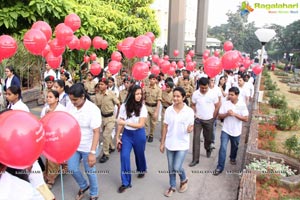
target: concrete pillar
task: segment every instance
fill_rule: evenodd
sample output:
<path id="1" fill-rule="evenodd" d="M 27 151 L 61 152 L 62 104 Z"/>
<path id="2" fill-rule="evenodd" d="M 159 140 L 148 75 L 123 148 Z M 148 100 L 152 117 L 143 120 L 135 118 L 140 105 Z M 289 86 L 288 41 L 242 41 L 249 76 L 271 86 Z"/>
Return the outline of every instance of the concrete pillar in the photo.
<path id="1" fill-rule="evenodd" d="M 206 48 L 207 29 L 208 15 L 208 0 L 198 0 L 198 6 L 197 11 L 198 9 L 197 16 L 196 34 L 195 51 L 195 59 L 198 64 L 202 64 L 202 55 Z"/>
<path id="2" fill-rule="evenodd" d="M 167 52 L 170 57 L 170 60 L 176 60 L 183 59 L 184 53 L 184 47 L 185 27 L 185 14 L 186 0 L 169 0 L 169 10 L 168 31 L 168 47 Z M 179 54 L 175 59 L 173 53 L 175 49 L 179 50 Z"/>

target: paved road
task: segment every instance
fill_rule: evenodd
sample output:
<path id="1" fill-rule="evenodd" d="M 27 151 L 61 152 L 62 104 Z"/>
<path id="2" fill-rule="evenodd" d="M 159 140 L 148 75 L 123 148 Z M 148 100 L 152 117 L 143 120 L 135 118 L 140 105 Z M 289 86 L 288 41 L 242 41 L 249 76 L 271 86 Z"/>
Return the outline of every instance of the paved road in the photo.
<path id="1" fill-rule="evenodd" d="M 221 126 L 217 124 L 216 149 L 212 153 L 211 158 L 206 158 L 206 154 L 203 143 L 201 143 L 201 155 L 199 164 L 192 168 L 188 166 L 192 159 L 191 147 L 185 159 L 184 165 L 189 181 L 189 189 L 184 193 L 175 192 L 172 197 L 168 198 L 163 196 L 164 191 L 169 187 L 167 169 L 167 159 L 165 154 L 160 153 L 159 148 L 160 127 L 158 126 L 155 134 L 153 143 L 147 143 L 146 150 L 146 155 L 148 168 L 148 172 L 143 179 L 139 179 L 134 175 L 132 179 L 132 187 L 121 194 L 116 192 L 121 183 L 120 176 L 120 160 L 119 153 L 115 152 L 111 154 L 109 161 L 103 164 L 97 163 L 97 169 L 99 172 L 98 178 L 99 182 L 99 191 L 100 199 L 107 200 L 121 200 L 125 199 L 136 200 L 161 200 L 166 199 L 179 200 L 232 200 L 237 199 L 237 195 L 239 182 L 239 172 L 241 168 L 242 157 L 244 150 L 244 136 L 241 140 L 237 160 L 238 164 L 236 166 L 230 165 L 229 160 L 227 155 L 226 165 L 223 173 L 218 176 L 212 176 L 211 171 L 215 169 L 217 163 Z M 71 175 L 63 175 L 64 189 L 64 199 L 69 200 L 74 199 L 79 188 Z M 62 200 L 62 191 L 59 177 L 52 190 L 58 200 Z M 30 109 L 34 114 L 39 115 L 40 107 Z M 134 156 L 132 153 L 131 157 L 132 169 L 135 170 Z M 83 199 L 89 199 L 88 192 Z M 229 144 L 227 153 L 229 154 Z M 179 178 L 177 182 L 179 186 Z"/>

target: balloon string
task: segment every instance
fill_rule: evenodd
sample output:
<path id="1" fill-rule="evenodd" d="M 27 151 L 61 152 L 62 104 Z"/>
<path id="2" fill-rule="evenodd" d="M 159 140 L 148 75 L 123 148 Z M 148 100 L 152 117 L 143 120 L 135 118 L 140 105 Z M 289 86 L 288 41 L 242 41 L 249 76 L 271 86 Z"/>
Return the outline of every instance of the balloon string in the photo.
<path id="1" fill-rule="evenodd" d="M 61 185 L 62 199 L 63 200 L 64 200 L 64 190 L 63 177 L 62 170 L 63 172 L 62 165 L 60 165 L 60 171 Z"/>

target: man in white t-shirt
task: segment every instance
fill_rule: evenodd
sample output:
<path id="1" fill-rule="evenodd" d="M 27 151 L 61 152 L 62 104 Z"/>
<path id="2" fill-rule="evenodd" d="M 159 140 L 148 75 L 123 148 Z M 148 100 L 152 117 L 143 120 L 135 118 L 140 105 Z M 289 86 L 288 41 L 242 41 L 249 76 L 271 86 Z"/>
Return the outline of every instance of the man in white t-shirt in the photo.
<path id="1" fill-rule="evenodd" d="M 248 105 L 250 97 L 250 89 L 245 83 L 243 77 L 239 76 L 238 79 L 238 86 L 237 86 L 239 90 L 239 98 L 238 96 L 239 100 L 240 100 L 244 102 L 245 102 L 246 105 Z"/>
<path id="2" fill-rule="evenodd" d="M 230 139 L 231 147 L 230 156 L 230 162 L 232 165 L 236 165 L 236 160 L 237 154 L 240 138 L 242 131 L 242 122 L 247 122 L 249 113 L 246 104 L 238 98 L 239 96 L 239 90 L 236 86 L 229 89 L 228 98 L 230 99 L 222 104 L 219 113 L 219 118 L 224 120 L 223 126 L 221 134 L 221 143 L 219 151 L 218 163 L 217 167 L 214 172 L 214 175 L 219 175 L 224 169 L 226 157 L 227 145 Z"/>
<path id="3" fill-rule="evenodd" d="M 215 85 L 216 80 L 215 76 L 214 78 L 209 78 L 209 89 L 213 91 L 218 97 L 218 107 L 216 109 L 218 110 L 216 111 L 217 113 L 221 105 L 222 92 L 220 88 L 221 87 L 219 87 Z M 211 147 L 214 149 L 215 149 L 214 143 L 215 145 L 215 141 L 216 127 L 217 121 L 215 118 L 213 126 L 213 131 Z"/>
<path id="4" fill-rule="evenodd" d="M 252 82 L 250 80 L 250 75 L 246 74 L 244 77 L 244 81 L 246 86 L 248 87 L 250 91 L 250 95 L 249 102 L 251 102 L 254 96 L 254 86 Z"/>
<path id="5" fill-rule="evenodd" d="M 206 154 L 209 159 L 212 151 L 211 142 L 212 144 L 213 124 L 215 119 L 217 115 L 218 101 L 218 95 L 208 88 L 209 82 L 208 78 L 203 77 L 199 79 L 199 89 L 194 92 L 192 96 L 192 103 L 191 107 L 192 107 L 195 113 L 194 129 L 193 142 L 193 159 L 189 166 L 192 167 L 199 163 L 200 153 L 200 135 L 203 129 L 204 142 L 204 146 L 206 150 Z"/>

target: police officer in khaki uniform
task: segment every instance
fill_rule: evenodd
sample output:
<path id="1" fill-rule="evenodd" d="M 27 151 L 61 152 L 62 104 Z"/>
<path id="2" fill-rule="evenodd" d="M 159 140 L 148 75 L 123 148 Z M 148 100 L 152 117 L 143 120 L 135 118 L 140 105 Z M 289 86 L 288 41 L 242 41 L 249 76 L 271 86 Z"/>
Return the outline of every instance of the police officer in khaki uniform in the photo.
<path id="1" fill-rule="evenodd" d="M 189 71 L 185 69 L 183 70 L 182 71 L 182 78 L 181 76 L 178 80 L 177 86 L 184 87 L 184 78 L 189 78 L 189 84 L 192 88 L 194 92 L 194 82 L 193 78 L 190 78 L 190 71 Z"/>
<path id="2" fill-rule="evenodd" d="M 102 78 L 99 82 L 99 93 L 96 94 L 95 103 L 100 109 L 101 110 L 102 122 L 101 127 L 103 134 L 103 156 L 100 158 L 99 162 L 101 163 L 105 163 L 109 158 L 109 154 L 115 150 L 115 147 L 112 141 L 112 134 L 111 134 L 115 126 L 114 106 L 117 104 L 118 108 L 116 116 L 118 116 L 119 109 L 120 105 L 119 101 L 116 96 L 114 92 L 112 91 L 107 90 L 108 85 L 108 81 L 106 78 Z"/>
<path id="3" fill-rule="evenodd" d="M 95 89 L 97 83 L 92 79 L 94 78 L 92 74 L 90 73 L 92 72 L 88 72 L 87 75 L 86 81 L 85 79 L 84 82 L 84 87 L 87 92 L 89 95 L 92 102 L 95 103 L 96 92 Z"/>
<path id="4" fill-rule="evenodd" d="M 156 75 L 154 74 L 150 74 L 149 79 L 149 85 L 144 88 L 145 105 L 146 105 L 148 112 L 148 118 L 145 126 L 148 139 L 148 142 L 153 142 L 153 138 L 154 132 L 156 125 L 160 107 L 161 101 L 162 92 L 160 88 L 157 86 L 156 82 Z M 150 132 L 149 130 L 150 127 Z"/>
<path id="5" fill-rule="evenodd" d="M 161 133 L 163 129 L 164 119 L 165 110 L 171 105 L 173 104 L 173 94 L 172 90 L 173 92 L 174 83 L 170 81 L 167 81 L 165 84 L 166 88 L 163 92 L 162 90 L 162 98 L 161 102 L 162 106 L 161 117 Z"/>
<path id="6" fill-rule="evenodd" d="M 190 85 L 190 81 L 189 77 L 184 77 L 183 79 L 183 83 L 184 85 L 182 86 L 186 93 L 186 98 L 188 102 L 188 106 L 192 105 L 191 104 L 191 97 L 194 91 L 193 87 Z"/>
<path id="7" fill-rule="evenodd" d="M 134 83 L 134 79 L 129 76 L 126 76 L 123 81 L 124 89 L 119 92 L 119 101 L 121 104 L 125 102 L 128 92 L 130 85 L 131 87 Z"/>
<path id="8" fill-rule="evenodd" d="M 44 88 L 43 93 L 43 102 L 46 103 L 47 95 L 48 91 L 51 91 L 53 87 L 55 79 L 55 77 L 51 75 L 47 76 L 44 80 L 46 84 L 46 88 Z"/>

